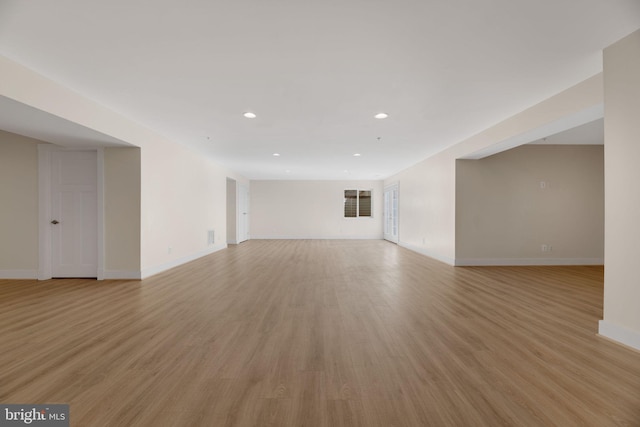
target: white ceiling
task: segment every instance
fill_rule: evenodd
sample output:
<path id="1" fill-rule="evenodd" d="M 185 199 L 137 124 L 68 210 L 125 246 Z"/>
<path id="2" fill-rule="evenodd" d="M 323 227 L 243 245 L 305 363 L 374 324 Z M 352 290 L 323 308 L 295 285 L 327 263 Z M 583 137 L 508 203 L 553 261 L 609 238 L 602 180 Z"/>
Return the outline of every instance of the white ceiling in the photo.
<path id="1" fill-rule="evenodd" d="M 530 144 L 543 145 L 604 145 L 604 119 L 599 119 L 580 126 L 554 134 L 533 142 Z"/>
<path id="2" fill-rule="evenodd" d="M 0 129 L 10 132 L 68 147 L 83 147 L 95 145 L 104 147 L 113 146 L 128 146 L 131 145 L 112 137 L 37 109 L 30 107 L 0 95 Z"/>
<path id="3" fill-rule="evenodd" d="M 640 27 L 640 0 L 397 0 L 391 1 L 367 0 L 180 0 L 0 0 L 0 53 L 180 143 L 196 149 L 252 179 L 381 179 L 460 141 L 602 70 L 601 49 Z M 385 121 L 372 118 L 382 110 L 390 115 Z M 246 110 L 258 114 L 256 120 L 241 117 Z"/>

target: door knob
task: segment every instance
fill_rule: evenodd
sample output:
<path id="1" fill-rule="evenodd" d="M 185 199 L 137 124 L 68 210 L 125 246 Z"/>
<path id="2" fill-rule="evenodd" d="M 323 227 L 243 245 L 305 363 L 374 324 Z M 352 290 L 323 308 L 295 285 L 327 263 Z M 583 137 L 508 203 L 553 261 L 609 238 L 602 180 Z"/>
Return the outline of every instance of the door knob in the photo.
<path id="1" fill-rule="evenodd" d="M 51 224 L 55 224 L 53 225 L 59 224 L 59 221 L 58 221 L 54 219 L 54 220 L 51 221 Z"/>

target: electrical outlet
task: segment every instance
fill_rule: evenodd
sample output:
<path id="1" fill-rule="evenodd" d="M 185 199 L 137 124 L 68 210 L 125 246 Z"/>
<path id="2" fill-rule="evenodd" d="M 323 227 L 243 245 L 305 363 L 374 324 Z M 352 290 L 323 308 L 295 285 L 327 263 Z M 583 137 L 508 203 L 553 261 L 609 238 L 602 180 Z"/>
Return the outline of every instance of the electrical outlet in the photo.
<path id="1" fill-rule="evenodd" d="M 172 252 L 172 248 L 170 245 L 167 250 L 167 254 L 171 254 Z"/>
<path id="2" fill-rule="evenodd" d="M 552 252 L 553 248 L 551 245 L 548 245 L 548 252 Z"/>
<path id="3" fill-rule="evenodd" d="M 541 251 L 544 252 L 548 252 L 549 248 L 550 247 L 546 244 L 542 244 L 541 247 Z"/>

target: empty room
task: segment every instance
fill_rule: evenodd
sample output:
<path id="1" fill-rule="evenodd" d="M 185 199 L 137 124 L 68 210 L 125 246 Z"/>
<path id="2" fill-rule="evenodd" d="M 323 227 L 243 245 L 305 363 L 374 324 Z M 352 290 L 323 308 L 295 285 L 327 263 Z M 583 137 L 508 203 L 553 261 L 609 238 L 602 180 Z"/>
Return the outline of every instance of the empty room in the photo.
<path id="1" fill-rule="evenodd" d="M 640 251 L 640 167 L 640 3 L 635 0 L 538 2 L 410 0 L 392 2 L 202 1 L 0 0 L 0 425 L 131 426 L 640 426 L 640 283 L 636 266 Z"/>

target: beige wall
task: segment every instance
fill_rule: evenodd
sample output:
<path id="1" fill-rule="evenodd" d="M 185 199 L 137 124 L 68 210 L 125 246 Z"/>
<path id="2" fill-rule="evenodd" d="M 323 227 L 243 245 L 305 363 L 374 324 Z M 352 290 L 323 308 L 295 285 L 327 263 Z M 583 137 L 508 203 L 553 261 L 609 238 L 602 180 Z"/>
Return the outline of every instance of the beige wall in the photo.
<path id="1" fill-rule="evenodd" d="M 141 268 L 140 249 L 141 230 L 140 225 L 140 193 L 141 189 L 140 174 L 140 162 L 141 154 L 139 148 L 104 148 L 104 237 L 105 257 L 104 268 L 106 278 L 130 277 L 139 274 Z"/>
<path id="2" fill-rule="evenodd" d="M 0 130 L 0 197 L 3 201 L 0 215 L 0 277 L 31 278 L 37 277 L 39 261 L 38 243 L 38 145 L 44 142 Z M 140 272 L 140 173 L 139 150 L 134 148 L 108 148 L 104 150 L 105 250 L 105 261 L 104 266 L 106 277 L 135 277 Z"/>
<path id="3" fill-rule="evenodd" d="M 37 278 L 38 262 L 38 156 L 37 145 L 43 142 L 2 131 L 0 131 L 0 278 Z"/>
<path id="4" fill-rule="evenodd" d="M 454 264 L 455 249 L 455 160 L 449 152 L 443 152 L 429 158 L 385 181 L 385 185 L 399 183 L 399 207 L 398 211 L 399 227 L 399 240 L 398 244 L 450 264 Z"/>
<path id="5" fill-rule="evenodd" d="M 383 191 L 382 181 L 252 181 L 250 201 L 251 210 L 250 223 L 251 237 L 255 239 L 277 238 L 290 239 L 316 238 L 321 239 L 382 239 Z M 345 189 L 373 190 L 373 218 L 344 218 L 343 210 Z"/>
<path id="6" fill-rule="evenodd" d="M 602 75 L 599 74 L 544 101 L 524 111 L 385 180 L 385 185 L 399 183 L 399 244 L 453 265 L 455 261 L 455 223 L 456 207 L 455 184 L 456 177 L 455 166 L 456 160 L 483 151 L 489 152 L 493 149 L 510 148 L 520 141 L 522 143 L 528 137 L 535 139 L 534 135 L 546 136 L 542 132 L 558 132 L 596 119 L 603 100 Z"/>
<path id="7" fill-rule="evenodd" d="M 236 181 L 232 179 L 227 179 L 227 185 L 226 190 L 227 194 L 226 207 L 226 215 L 227 227 L 226 238 L 228 244 L 237 244 L 237 198 L 238 186 Z"/>
<path id="8" fill-rule="evenodd" d="M 227 176 L 234 175 L 210 160 L 175 144 L 164 141 L 157 141 L 152 144 L 145 144 L 142 148 L 142 262 L 143 276 L 147 276 L 222 248 L 226 248 L 226 190 Z M 214 245 L 207 245 L 207 234 L 208 230 L 214 230 L 216 240 Z"/>
<path id="9" fill-rule="evenodd" d="M 542 145 L 525 145 L 479 160 L 458 160 L 456 168 L 456 265 L 589 264 L 602 264 L 604 260 L 604 169 L 603 146 L 568 145 L 564 146 Z M 552 250 L 546 253 L 541 250 L 541 244 L 550 245 Z"/>
<path id="10" fill-rule="evenodd" d="M 201 156 L 129 119 L 46 78 L 0 55 L 0 95 L 14 100 L 119 139 L 140 148 L 140 184 L 141 188 L 140 217 L 140 276 L 145 277 L 226 247 L 226 177 L 248 184 L 248 180 L 222 167 L 210 159 Z M 216 237 L 215 245 L 207 245 L 207 230 L 214 230 Z M 117 260 L 118 265 L 125 260 Z"/>
<path id="11" fill-rule="evenodd" d="M 640 157 L 640 30 L 604 50 L 605 124 L 605 206 L 606 212 L 605 259 L 606 265 L 605 274 L 604 319 L 600 325 L 600 333 L 640 349 L 640 281 L 637 267 L 640 256 L 640 192 L 637 187 L 640 182 L 640 169 L 637 164 Z"/>

